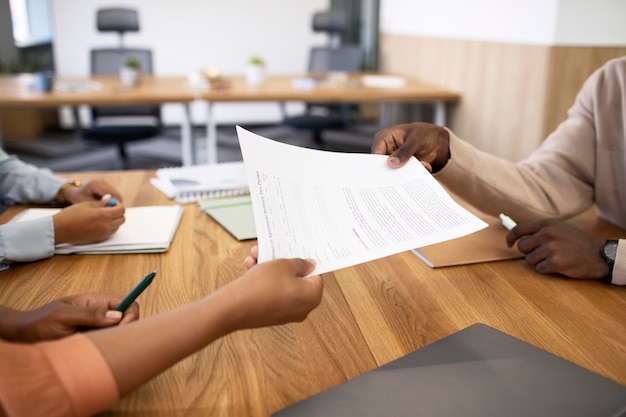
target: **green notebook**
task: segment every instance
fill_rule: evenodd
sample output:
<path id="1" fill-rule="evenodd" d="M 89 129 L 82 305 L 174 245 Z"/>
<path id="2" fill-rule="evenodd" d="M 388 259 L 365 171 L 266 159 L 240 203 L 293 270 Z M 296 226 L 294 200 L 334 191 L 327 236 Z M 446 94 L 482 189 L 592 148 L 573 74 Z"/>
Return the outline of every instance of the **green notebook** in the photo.
<path id="1" fill-rule="evenodd" d="M 233 236 L 238 240 L 245 240 L 256 239 L 257 237 L 252 204 L 250 195 L 245 195 L 241 196 L 203 199 L 198 201 L 199 208 L 209 215 Z"/>

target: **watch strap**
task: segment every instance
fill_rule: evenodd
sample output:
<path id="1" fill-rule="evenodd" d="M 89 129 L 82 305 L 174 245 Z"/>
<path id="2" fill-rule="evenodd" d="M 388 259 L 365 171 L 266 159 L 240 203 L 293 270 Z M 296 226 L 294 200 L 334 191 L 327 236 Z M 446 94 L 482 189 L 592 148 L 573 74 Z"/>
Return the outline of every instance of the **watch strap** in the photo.
<path id="1" fill-rule="evenodd" d="M 78 187 L 82 184 L 81 183 L 80 181 L 69 181 L 65 183 L 59 188 L 56 198 L 56 202 L 63 204 L 67 204 L 68 202 L 66 198 L 64 193 L 66 189 L 73 186 L 74 187 Z"/>
<path id="2" fill-rule="evenodd" d="M 607 264 L 609 269 L 607 276 L 603 277 L 602 280 L 607 283 L 612 283 L 613 272 L 615 261 L 616 249 L 610 256 L 607 252 L 607 248 L 611 246 L 617 247 L 618 240 L 610 239 L 605 241 L 605 244 L 603 248 L 601 253 L 603 258 Z"/>

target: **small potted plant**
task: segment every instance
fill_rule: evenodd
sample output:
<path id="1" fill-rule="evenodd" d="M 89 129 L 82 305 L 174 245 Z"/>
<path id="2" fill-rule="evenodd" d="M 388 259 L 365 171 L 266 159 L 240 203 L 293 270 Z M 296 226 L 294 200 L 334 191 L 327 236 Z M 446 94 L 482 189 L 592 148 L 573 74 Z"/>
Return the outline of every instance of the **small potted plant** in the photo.
<path id="1" fill-rule="evenodd" d="M 124 60 L 120 69 L 120 78 L 123 85 L 129 86 L 133 86 L 137 84 L 139 78 L 140 70 L 140 64 L 136 57 L 131 56 L 127 56 Z"/>
<path id="2" fill-rule="evenodd" d="M 253 56 L 248 60 L 248 65 L 246 71 L 246 78 L 248 85 L 252 86 L 256 86 L 260 84 L 264 81 L 266 75 L 265 68 L 265 61 L 261 57 L 257 56 Z"/>

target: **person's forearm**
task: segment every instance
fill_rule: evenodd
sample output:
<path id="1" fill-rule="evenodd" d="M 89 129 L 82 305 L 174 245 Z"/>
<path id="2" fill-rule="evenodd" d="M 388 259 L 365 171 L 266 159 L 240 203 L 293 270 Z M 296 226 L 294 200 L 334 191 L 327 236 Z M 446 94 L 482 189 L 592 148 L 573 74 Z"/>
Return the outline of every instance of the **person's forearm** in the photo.
<path id="1" fill-rule="evenodd" d="M 118 385 L 120 395 L 124 396 L 182 359 L 206 346 L 218 338 L 236 330 L 240 324 L 237 317 L 236 300 L 232 292 L 219 290 L 210 296 L 184 307 L 125 325 L 100 331 L 91 332 L 87 334 L 94 342 L 110 365 Z"/>
<path id="2" fill-rule="evenodd" d="M 14 157 L 9 157 L 4 151 L 0 150 L 0 175 L 3 179 L 0 183 L 0 193 L 7 204 L 22 203 L 46 203 L 53 202 L 60 187 L 66 181 L 57 177 L 47 168 L 39 168 L 31 164 L 28 164 Z"/>
<path id="3" fill-rule="evenodd" d="M 18 339 L 17 334 L 19 326 L 19 320 L 22 312 L 4 306 L 0 306 L 0 338 L 9 341 L 17 341 Z"/>
<path id="4" fill-rule="evenodd" d="M 21 262 L 29 262 L 46 258 L 54 255 L 54 229 L 52 217 L 42 217 L 37 219 L 19 222 L 13 221 L 0 226 L 0 261 Z"/>

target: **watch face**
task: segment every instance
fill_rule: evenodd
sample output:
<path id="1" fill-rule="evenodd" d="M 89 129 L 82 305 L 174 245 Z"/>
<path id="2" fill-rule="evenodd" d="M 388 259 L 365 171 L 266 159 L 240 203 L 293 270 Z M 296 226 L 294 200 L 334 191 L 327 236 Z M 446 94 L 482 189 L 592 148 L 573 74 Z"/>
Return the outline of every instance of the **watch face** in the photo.
<path id="1" fill-rule="evenodd" d="M 616 255 L 618 243 L 613 241 L 610 241 L 605 244 L 603 251 L 603 256 L 604 254 L 605 259 L 614 261 L 616 259 Z"/>

